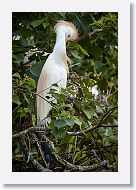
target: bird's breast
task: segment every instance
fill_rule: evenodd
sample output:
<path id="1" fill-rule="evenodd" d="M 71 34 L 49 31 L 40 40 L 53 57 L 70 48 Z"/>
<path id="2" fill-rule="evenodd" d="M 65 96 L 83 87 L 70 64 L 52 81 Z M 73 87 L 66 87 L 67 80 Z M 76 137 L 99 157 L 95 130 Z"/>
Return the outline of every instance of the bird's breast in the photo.
<path id="1" fill-rule="evenodd" d="M 46 74 L 50 80 L 51 84 L 58 82 L 58 85 L 62 88 L 66 88 L 67 80 L 67 70 L 65 64 L 60 61 L 61 62 L 54 60 L 56 59 L 50 59 L 47 61 L 46 62 L 43 68 L 42 73 L 43 71 L 45 76 Z"/>

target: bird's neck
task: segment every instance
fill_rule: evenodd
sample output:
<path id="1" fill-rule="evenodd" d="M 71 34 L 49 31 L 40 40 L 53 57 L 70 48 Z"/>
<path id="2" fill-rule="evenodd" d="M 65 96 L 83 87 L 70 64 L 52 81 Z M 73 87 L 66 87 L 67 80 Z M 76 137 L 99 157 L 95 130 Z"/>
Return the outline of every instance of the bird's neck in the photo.
<path id="1" fill-rule="evenodd" d="M 57 34 L 56 41 L 53 52 L 57 58 L 58 57 L 60 60 L 62 57 L 62 60 L 65 55 L 66 57 L 66 46 L 65 33 L 62 31 L 58 31 Z"/>

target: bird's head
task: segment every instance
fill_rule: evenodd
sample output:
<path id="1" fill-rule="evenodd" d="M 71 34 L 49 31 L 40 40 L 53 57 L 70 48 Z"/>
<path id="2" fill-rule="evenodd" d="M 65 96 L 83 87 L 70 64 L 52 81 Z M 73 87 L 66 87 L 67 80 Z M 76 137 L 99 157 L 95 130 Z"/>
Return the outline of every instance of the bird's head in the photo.
<path id="1" fill-rule="evenodd" d="M 63 32 L 65 35 L 66 42 L 68 39 L 69 41 L 73 41 L 77 39 L 78 35 L 78 31 L 74 24 L 73 23 L 62 20 L 61 20 L 59 21 L 58 21 L 54 28 L 56 33 Z"/>

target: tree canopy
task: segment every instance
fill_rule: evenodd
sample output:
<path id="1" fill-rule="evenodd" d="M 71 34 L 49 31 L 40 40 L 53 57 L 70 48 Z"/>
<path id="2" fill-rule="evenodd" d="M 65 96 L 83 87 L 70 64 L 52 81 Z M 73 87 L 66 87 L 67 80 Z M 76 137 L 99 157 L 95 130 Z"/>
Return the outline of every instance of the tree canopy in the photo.
<path id="1" fill-rule="evenodd" d="M 12 16 L 13 17 L 12 40 L 13 38 L 12 47 L 13 52 L 12 59 L 12 65 L 13 97 L 12 95 L 13 107 L 13 171 L 102 171 L 118 171 L 118 111 L 117 107 L 118 101 L 118 13 L 100 12 L 79 12 L 56 12 L 48 13 L 40 12 L 32 13 L 14 12 Z M 52 51 L 55 43 L 56 37 L 54 30 L 54 26 L 58 20 L 66 20 L 74 23 L 79 31 L 79 38 L 74 42 L 68 42 L 67 47 L 67 53 L 73 62 L 69 67 L 69 75 L 67 89 L 62 89 L 59 94 L 52 90 L 50 92 L 55 99 L 57 99 L 57 104 L 53 102 L 53 108 L 50 112 L 51 121 L 50 126 L 50 130 L 46 131 L 41 128 L 36 126 L 36 86 L 42 68 L 48 56 Z M 42 151 L 44 145 L 50 155 L 51 162 L 48 170 L 47 164 Z M 97 88 L 97 95 L 92 94 L 92 87 Z"/>

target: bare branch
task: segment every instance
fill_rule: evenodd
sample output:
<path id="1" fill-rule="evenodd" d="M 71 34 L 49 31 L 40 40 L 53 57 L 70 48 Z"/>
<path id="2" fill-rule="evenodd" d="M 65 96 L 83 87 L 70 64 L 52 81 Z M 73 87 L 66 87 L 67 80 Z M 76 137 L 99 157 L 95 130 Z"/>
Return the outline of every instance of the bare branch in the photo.
<path id="1" fill-rule="evenodd" d="M 99 169 L 103 167 L 108 165 L 110 163 L 106 160 L 102 161 L 100 163 L 91 165 L 92 166 L 82 166 L 78 165 L 74 167 L 71 169 L 70 168 L 70 172 L 74 171 L 73 172 L 75 171 L 84 172 L 96 171 L 94 170 Z"/>
<path id="2" fill-rule="evenodd" d="M 44 172 L 52 172 L 52 171 L 44 167 L 35 159 L 34 159 L 33 155 L 30 155 L 30 160 L 35 168 L 39 171 Z"/>
<path id="3" fill-rule="evenodd" d="M 37 142 L 35 143 L 37 143 L 37 147 L 38 147 L 42 158 L 47 169 L 48 167 L 48 165 L 46 161 L 42 150 L 41 145 L 38 141 L 38 138 L 36 137 L 37 138 Z"/>
<path id="4" fill-rule="evenodd" d="M 12 135 L 12 138 L 18 138 L 21 137 L 22 135 L 26 135 L 27 133 L 31 133 L 31 132 L 38 132 L 38 131 L 41 131 L 41 132 L 47 132 L 48 131 L 49 132 L 49 129 L 48 130 L 45 128 L 44 127 L 36 127 L 35 125 L 34 127 L 31 127 L 27 129 L 18 133 Z M 47 131 L 46 131 L 47 130 Z"/>

